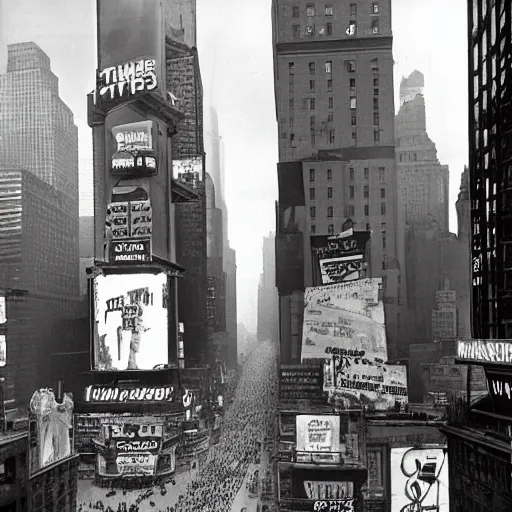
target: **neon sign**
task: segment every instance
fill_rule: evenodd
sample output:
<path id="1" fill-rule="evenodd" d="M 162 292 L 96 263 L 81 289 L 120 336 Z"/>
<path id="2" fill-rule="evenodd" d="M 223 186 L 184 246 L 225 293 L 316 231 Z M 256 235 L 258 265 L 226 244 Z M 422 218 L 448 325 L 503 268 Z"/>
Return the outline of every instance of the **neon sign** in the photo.
<path id="1" fill-rule="evenodd" d="M 157 386 L 139 387 L 131 389 L 122 389 L 118 387 L 100 386 L 91 385 L 86 388 L 85 395 L 85 402 L 107 403 L 154 402 L 173 402 L 175 398 L 175 390 L 173 386 Z"/>

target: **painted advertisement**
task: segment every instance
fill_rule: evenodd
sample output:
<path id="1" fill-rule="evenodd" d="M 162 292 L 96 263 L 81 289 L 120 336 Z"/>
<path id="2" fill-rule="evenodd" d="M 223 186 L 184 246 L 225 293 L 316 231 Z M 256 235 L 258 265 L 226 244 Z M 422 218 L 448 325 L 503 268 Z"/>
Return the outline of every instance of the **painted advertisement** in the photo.
<path id="1" fill-rule="evenodd" d="M 314 511 L 327 512 L 354 512 L 354 498 L 349 499 L 331 500 L 319 500 L 315 501 L 313 508 Z"/>
<path id="2" fill-rule="evenodd" d="M 108 204 L 106 221 L 107 231 L 107 238 L 115 240 L 131 238 L 135 239 L 146 238 L 150 238 L 152 233 L 152 209 L 150 200 L 145 201 L 115 202 Z"/>
<path id="3" fill-rule="evenodd" d="M 341 481 L 316 481 L 306 480 L 304 483 L 304 487 L 307 499 L 316 500 L 339 500 L 353 497 L 354 493 L 354 486 L 353 482 Z"/>
<path id="4" fill-rule="evenodd" d="M 204 182 L 203 159 L 203 155 L 199 155 L 187 159 L 173 160 L 172 165 L 172 175 L 174 179 L 194 189 L 196 189 L 199 183 Z"/>
<path id="5" fill-rule="evenodd" d="M 97 275 L 93 281 L 93 297 L 95 326 L 94 333 L 94 370 L 148 370 L 160 365 L 168 363 L 168 312 L 167 307 L 168 279 L 165 273 L 161 272 L 157 274 L 144 273 Z"/>
<path id="6" fill-rule="evenodd" d="M 312 255 L 313 273 L 313 281 L 315 286 L 319 286 L 328 284 L 358 280 L 365 278 L 368 266 L 366 259 L 366 248 L 370 238 L 370 232 L 354 232 L 352 228 L 337 235 L 316 235 L 310 237 Z"/>
<path id="7" fill-rule="evenodd" d="M 86 388 L 84 399 L 86 403 L 126 403 L 149 402 L 174 402 L 176 398 L 176 391 L 174 386 L 152 386 L 129 388 L 121 388 L 117 386 L 111 386 L 91 385 Z"/>
<path id="8" fill-rule="evenodd" d="M 74 403 L 70 394 L 65 393 L 61 402 L 57 402 L 55 395 L 51 389 L 40 389 L 33 394 L 29 406 L 30 415 L 29 430 L 29 471 L 31 475 L 48 466 L 72 455 L 73 443 L 73 415 Z"/>
<path id="9" fill-rule="evenodd" d="M 314 462 L 335 463 L 340 463 L 340 421 L 339 416 L 321 415 L 296 415 L 296 440 L 297 462 L 306 462 L 310 461 Z"/>
<path id="10" fill-rule="evenodd" d="M 324 363 L 324 389 L 333 392 L 335 396 L 346 398 L 354 405 L 381 403 L 388 408 L 394 406 L 396 402 L 408 403 L 407 374 L 407 369 L 405 365 L 379 364 L 363 357 L 358 357 L 335 355 L 330 359 L 326 359 Z"/>
<path id="11" fill-rule="evenodd" d="M 383 303 L 379 299 L 380 278 L 375 278 L 318 287 L 306 288 L 304 299 L 304 312 L 302 350 L 301 357 L 303 362 L 307 359 L 324 359 L 336 355 L 360 357 L 382 364 L 387 360 L 387 347 Z"/>
<path id="12" fill-rule="evenodd" d="M 391 511 L 396 512 L 449 512 L 448 471 L 448 455 L 446 447 L 424 447 L 391 449 Z"/>
<path id="13" fill-rule="evenodd" d="M 113 240 L 109 245 L 109 262 L 116 264 L 140 262 L 147 262 L 151 261 L 151 240 L 135 239 L 127 239 L 125 240 Z"/>
<path id="14" fill-rule="evenodd" d="M 512 340 L 482 340 L 474 339 L 472 340 L 457 340 L 457 357 L 462 360 L 471 361 L 478 363 L 499 363 L 512 364 Z"/>

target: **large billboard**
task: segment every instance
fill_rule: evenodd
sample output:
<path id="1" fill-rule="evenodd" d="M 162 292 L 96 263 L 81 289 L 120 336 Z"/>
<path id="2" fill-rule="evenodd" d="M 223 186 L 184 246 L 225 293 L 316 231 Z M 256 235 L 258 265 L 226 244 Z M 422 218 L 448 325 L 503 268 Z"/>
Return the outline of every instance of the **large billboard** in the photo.
<path id="1" fill-rule="evenodd" d="M 331 415 L 296 415 L 296 442 L 297 462 L 305 462 L 310 461 L 314 462 L 335 463 L 340 463 L 340 420 L 339 416 Z"/>
<path id="2" fill-rule="evenodd" d="M 310 237 L 312 255 L 313 273 L 313 282 L 315 286 L 344 282 L 362 279 L 366 276 L 367 266 L 366 248 L 370 238 L 370 232 L 354 232 L 351 228 L 349 230 L 337 235 L 316 235 Z"/>
<path id="3" fill-rule="evenodd" d="M 204 182 L 204 176 L 203 155 L 197 155 L 187 159 L 173 160 L 172 165 L 172 175 L 174 179 L 189 186 L 194 189 L 198 188 L 198 184 Z"/>
<path id="4" fill-rule="evenodd" d="M 168 277 L 163 271 L 156 274 L 144 272 L 140 273 L 96 275 L 93 280 L 94 346 L 93 370 L 150 370 L 158 365 L 167 364 L 169 360 L 168 335 Z"/>
<path id="5" fill-rule="evenodd" d="M 65 393 L 61 402 L 57 402 L 56 397 L 51 389 L 41 389 L 33 393 L 29 406 L 29 474 L 33 475 L 44 468 L 68 457 L 73 454 L 73 415 L 74 403 L 70 394 Z"/>
<path id="6" fill-rule="evenodd" d="M 512 362 L 512 340 L 486 340 L 473 339 L 469 340 L 457 340 L 457 357 L 461 360 L 478 364 L 486 363 L 493 364 L 505 364 L 510 365 Z"/>
<path id="7" fill-rule="evenodd" d="M 382 364 L 387 360 L 387 346 L 383 303 L 379 299 L 380 278 L 362 279 L 362 280 L 319 287 L 306 288 L 304 299 L 304 312 L 302 350 L 302 362 L 306 359 L 324 359 L 333 355 L 339 355 L 359 357 Z"/>
<path id="8" fill-rule="evenodd" d="M 407 368 L 403 365 L 378 364 L 362 357 L 336 355 L 324 362 L 324 389 L 333 392 L 335 396 L 348 399 L 353 405 L 381 403 L 388 408 L 394 406 L 396 402 L 408 403 L 407 374 Z"/>
<path id="9" fill-rule="evenodd" d="M 443 447 L 422 446 L 424 447 L 395 448 L 391 449 L 391 511 L 396 512 L 449 512 L 448 463 L 448 456 L 447 449 Z"/>

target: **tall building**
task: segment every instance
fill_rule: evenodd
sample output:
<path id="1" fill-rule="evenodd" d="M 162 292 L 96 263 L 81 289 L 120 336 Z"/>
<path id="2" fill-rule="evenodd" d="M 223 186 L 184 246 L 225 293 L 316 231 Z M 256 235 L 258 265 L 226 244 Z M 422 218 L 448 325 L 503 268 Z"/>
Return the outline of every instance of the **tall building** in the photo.
<path id="1" fill-rule="evenodd" d="M 80 216 L 92 216 L 94 213 L 94 202 L 93 173 L 93 163 L 92 158 L 80 158 L 79 165 L 79 212 Z"/>
<path id="2" fill-rule="evenodd" d="M 190 48 L 197 48 L 196 0 L 163 0 L 165 29 L 166 36 L 173 40 L 182 42 Z"/>
<path id="3" fill-rule="evenodd" d="M 351 220 L 355 231 L 371 231 L 371 276 L 384 279 L 388 341 L 392 358 L 402 332 L 405 285 L 401 280 L 403 276 L 403 240 L 398 236 L 397 181 L 395 164 L 393 66 L 390 1 L 343 4 L 333 2 L 315 6 L 307 0 L 291 4 L 282 0 L 274 0 L 272 8 L 275 94 L 279 142 L 280 209 L 288 202 L 293 209 L 299 205 L 292 202 L 304 198 L 304 225 L 296 228 L 303 233 L 303 284 L 300 279 L 287 291 L 279 290 L 281 305 L 281 342 L 292 343 L 283 332 L 300 332 L 300 326 L 287 327 L 292 322 L 289 304 L 293 292 L 298 293 L 313 282 L 309 234 L 339 234 L 347 220 Z M 278 225 L 277 253 L 284 251 L 282 239 L 283 227 Z M 283 198 L 284 189 L 297 191 L 294 197 Z"/>
<path id="4" fill-rule="evenodd" d="M 395 118 L 395 136 L 397 167 L 398 197 L 400 206 L 404 212 L 404 219 L 406 224 L 425 223 L 432 217 L 436 220 L 441 229 L 448 230 L 449 226 L 448 214 L 449 204 L 449 173 L 448 166 L 440 165 L 435 144 L 428 136 L 426 128 L 426 121 L 425 102 L 423 94 L 424 79 L 422 74 L 418 71 L 414 71 L 408 78 L 403 78 L 400 87 L 400 109 Z"/>
<path id="5" fill-rule="evenodd" d="M 448 439 L 448 455 L 451 462 L 449 478 L 450 510 L 454 512 L 472 512 L 485 508 L 500 512 L 512 510 L 512 473 L 510 438 L 512 427 L 512 398 L 510 392 L 512 384 L 512 322 L 512 250 L 512 144 L 512 23 L 509 0 L 468 0 L 468 23 L 469 175 L 471 265 L 472 305 L 472 338 L 458 342 L 457 353 L 460 362 L 472 364 L 471 372 L 476 371 L 475 364 L 484 367 L 488 396 L 454 411 L 450 424 L 442 429 Z M 460 205 L 458 209 L 459 219 L 467 210 Z M 467 233 L 467 225 L 462 223 L 463 228 Z"/>
<path id="6" fill-rule="evenodd" d="M 269 235 L 263 238 L 262 250 L 263 258 L 263 271 L 261 275 L 258 290 L 257 334 L 258 341 L 271 340 L 277 344 L 279 340 L 279 331 L 278 327 L 279 323 L 278 315 L 279 311 L 279 304 L 277 292 L 275 274 L 276 274 L 275 255 L 275 233 L 269 233 Z"/>
<path id="7" fill-rule="evenodd" d="M 236 274 L 237 265 L 236 264 L 236 251 L 228 246 L 227 258 L 225 258 L 226 278 L 226 329 L 228 340 L 228 353 L 227 362 L 230 368 L 236 368 L 237 364 L 238 342 L 237 309 L 237 297 Z"/>

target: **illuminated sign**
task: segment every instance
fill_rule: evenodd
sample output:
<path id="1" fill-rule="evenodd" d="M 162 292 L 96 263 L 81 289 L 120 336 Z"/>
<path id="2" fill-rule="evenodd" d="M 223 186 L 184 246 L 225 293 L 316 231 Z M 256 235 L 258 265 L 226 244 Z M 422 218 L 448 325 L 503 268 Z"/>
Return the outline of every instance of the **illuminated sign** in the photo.
<path id="1" fill-rule="evenodd" d="M 5 324 L 7 320 L 6 309 L 6 300 L 5 296 L 1 295 L 0 296 L 0 325 Z"/>
<path id="2" fill-rule="evenodd" d="M 314 511 L 327 512 L 354 512 L 354 500 L 352 497 L 351 499 L 333 500 L 319 500 L 315 501 L 313 509 Z"/>
<path id="3" fill-rule="evenodd" d="M 168 313 L 167 309 L 168 279 L 165 273 L 152 274 L 144 273 L 99 275 L 94 278 L 93 289 L 94 316 L 96 324 L 94 335 L 94 370 L 149 370 L 168 362 Z"/>
<path id="4" fill-rule="evenodd" d="M 123 174 L 128 171 L 135 171 L 140 175 L 157 175 L 157 162 L 155 156 L 139 155 L 134 155 L 128 152 L 117 152 L 112 158 L 112 174 Z"/>
<path id="5" fill-rule="evenodd" d="M 322 384 L 322 370 L 320 365 L 313 366 L 297 365 L 281 365 L 280 370 L 279 392 L 281 400 L 288 400 L 312 398 L 317 398 L 322 397 L 323 393 Z"/>
<path id="6" fill-rule="evenodd" d="M 151 402 L 173 402 L 175 398 L 175 388 L 172 386 L 150 386 L 127 389 L 116 387 L 90 385 L 86 388 L 85 395 L 85 402 L 112 403 L 142 402 L 146 401 Z"/>
<path id="7" fill-rule="evenodd" d="M 98 72 L 97 85 L 97 93 L 101 103 L 120 102 L 125 101 L 139 94 L 154 91 L 158 85 L 157 77 L 155 69 L 156 65 L 155 59 L 139 59 L 115 66 L 108 67 Z"/>
<path id="8" fill-rule="evenodd" d="M 297 457 L 297 462 L 314 462 L 339 463 L 340 459 L 340 421 L 338 416 L 296 415 L 296 429 L 297 441 L 296 445 Z"/>
<path id="9" fill-rule="evenodd" d="M 120 152 L 125 151 L 154 151 L 153 138 L 152 134 L 155 128 L 155 122 L 148 120 L 116 126 L 112 128 L 112 133 L 116 141 L 117 146 L 116 151 Z"/>
<path id="10" fill-rule="evenodd" d="M 457 340 L 457 358 L 470 361 L 476 361 L 480 363 L 512 363 L 512 340 L 478 340 Z"/>
<path id="11" fill-rule="evenodd" d="M 147 238 L 151 236 L 152 232 L 152 210 L 151 203 L 148 199 L 147 201 L 115 202 L 109 204 L 107 210 L 106 226 L 111 235 L 112 239 L 139 238 Z"/>
<path id="12" fill-rule="evenodd" d="M 122 263 L 143 262 L 147 262 L 151 261 L 151 244 L 150 240 L 130 240 L 115 240 L 110 243 L 109 252 L 110 250 L 109 259 L 109 263 Z"/>
<path id="13" fill-rule="evenodd" d="M 195 189 L 199 183 L 203 181 L 203 156 L 196 156 L 188 159 L 176 160 L 172 160 L 172 169 L 173 179 L 181 182 Z"/>
<path id="14" fill-rule="evenodd" d="M 6 365 L 6 336 L 4 335 L 0 335 L 0 367 L 2 367 Z"/>
<path id="15" fill-rule="evenodd" d="M 353 482 L 331 481 L 304 481 L 304 486 L 308 499 L 319 500 L 333 500 L 344 499 L 353 497 L 354 491 L 354 486 Z"/>
<path id="16" fill-rule="evenodd" d="M 493 403 L 496 408 L 504 408 L 508 409 L 512 407 L 512 374 L 499 373 L 491 372 L 487 372 L 487 380 L 489 393 Z"/>

